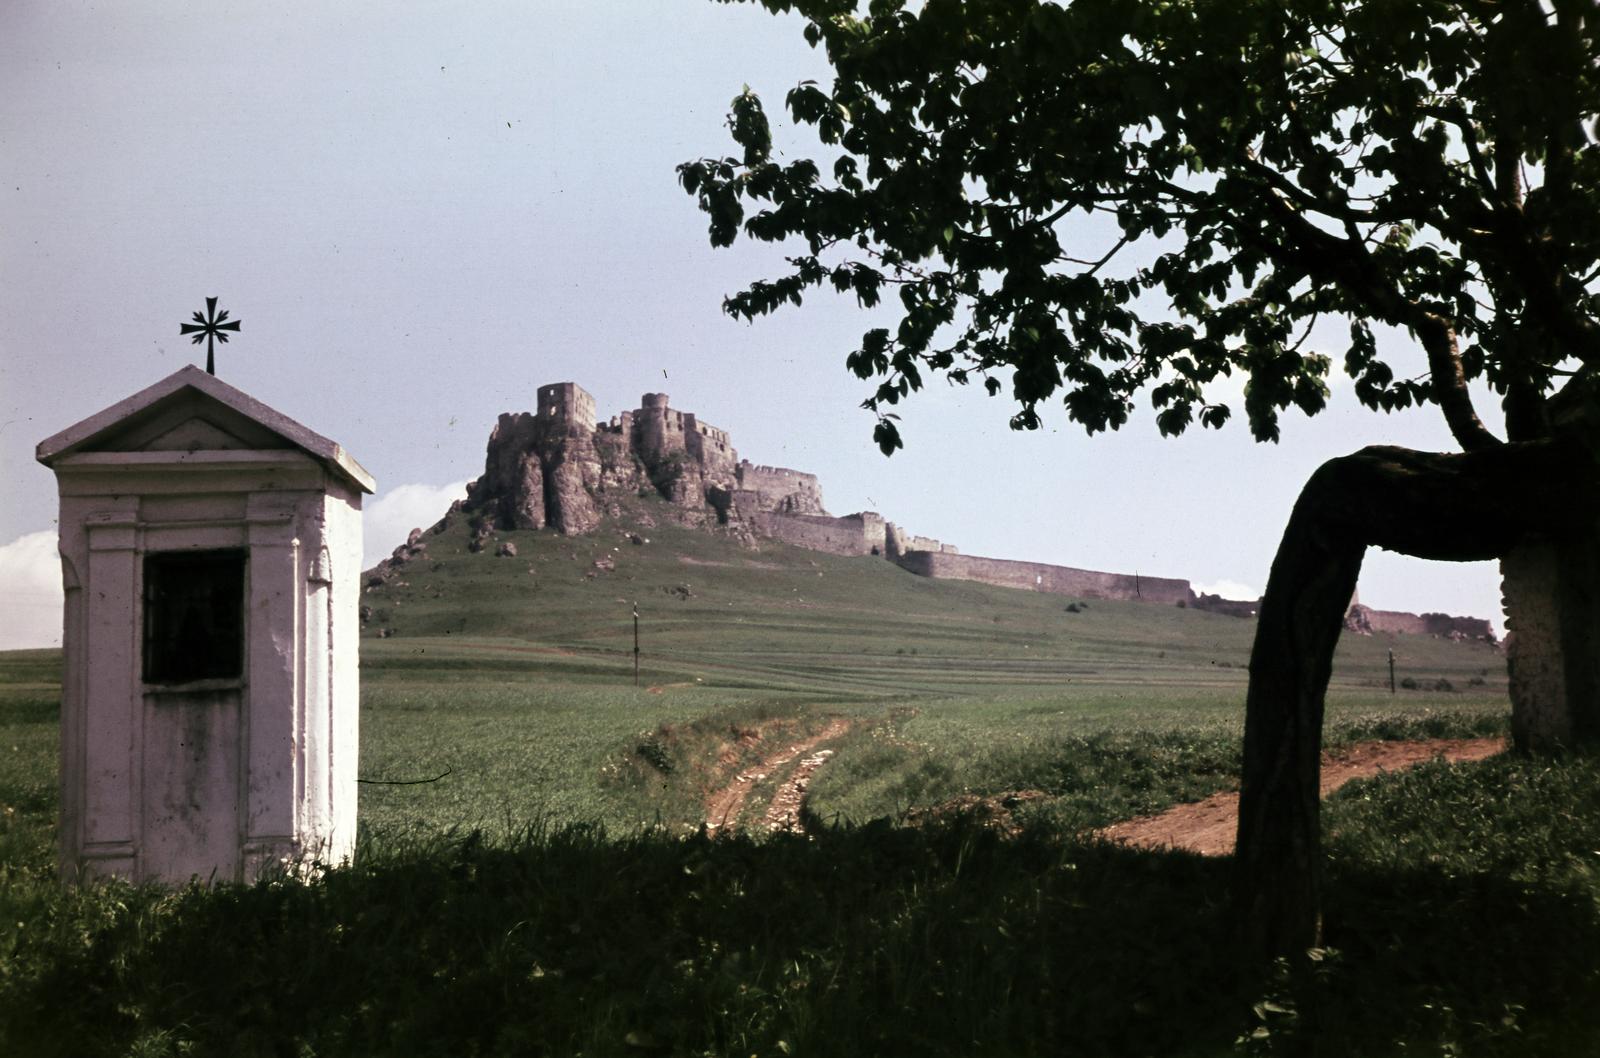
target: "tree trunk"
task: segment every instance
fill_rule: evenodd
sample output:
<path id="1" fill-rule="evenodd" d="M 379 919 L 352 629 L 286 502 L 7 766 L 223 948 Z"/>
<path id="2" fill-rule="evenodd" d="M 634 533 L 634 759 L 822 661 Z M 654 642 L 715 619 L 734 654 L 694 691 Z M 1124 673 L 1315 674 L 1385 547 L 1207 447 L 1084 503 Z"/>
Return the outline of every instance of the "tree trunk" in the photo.
<path id="1" fill-rule="evenodd" d="M 1549 752 L 1600 739 L 1600 538 L 1580 532 L 1562 540 L 1536 536 L 1515 546 L 1501 560 L 1507 631 L 1506 645 L 1514 746 L 1523 752 Z"/>
<path id="2" fill-rule="evenodd" d="M 1272 955 L 1302 952 L 1320 941 L 1320 760 L 1323 705 L 1335 648 L 1365 550 L 1372 545 L 1423 558 L 1464 562 L 1510 556 L 1507 606 L 1526 612 L 1528 595 L 1554 583 L 1554 568 L 1592 568 L 1599 476 L 1582 446 L 1544 440 L 1456 455 L 1375 446 L 1324 464 L 1310 479 L 1295 506 L 1273 565 L 1260 611 L 1250 670 L 1236 864 L 1235 903 L 1244 942 L 1251 950 Z M 1559 652 L 1593 642 L 1597 605 L 1593 576 L 1561 606 Z M 1594 664 L 1562 666 L 1559 713 L 1590 717 L 1569 730 L 1593 733 Z M 1574 691 L 1589 693 L 1588 710 L 1570 706 Z M 1560 561 L 1554 567 L 1537 547 L 1553 548 Z M 1542 676 L 1530 682 L 1547 689 L 1552 681 Z M 1528 645 L 1551 641 L 1528 636 Z"/>

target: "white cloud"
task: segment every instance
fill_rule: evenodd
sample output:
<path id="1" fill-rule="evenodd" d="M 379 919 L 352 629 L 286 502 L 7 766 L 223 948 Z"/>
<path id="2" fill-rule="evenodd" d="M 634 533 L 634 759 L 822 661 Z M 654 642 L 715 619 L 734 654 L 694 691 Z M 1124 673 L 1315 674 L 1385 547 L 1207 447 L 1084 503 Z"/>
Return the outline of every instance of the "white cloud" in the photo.
<path id="1" fill-rule="evenodd" d="M 1205 584 L 1197 583 L 1193 584 L 1194 591 L 1198 594 L 1207 594 L 1216 595 L 1225 599 L 1253 601 L 1259 598 L 1261 593 L 1257 589 L 1241 583 L 1223 579 Z"/>
<path id="2" fill-rule="evenodd" d="M 0 650 L 57 646 L 61 645 L 63 593 L 61 568 L 55 529 L 27 534 L 0 547 L 0 634 Z"/>
<path id="3" fill-rule="evenodd" d="M 370 568 L 391 553 L 398 544 L 404 543 L 411 529 L 429 527 L 439 520 L 454 501 L 465 497 L 467 482 L 462 481 L 440 486 L 408 484 L 393 487 L 363 505 L 364 568 Z"/>

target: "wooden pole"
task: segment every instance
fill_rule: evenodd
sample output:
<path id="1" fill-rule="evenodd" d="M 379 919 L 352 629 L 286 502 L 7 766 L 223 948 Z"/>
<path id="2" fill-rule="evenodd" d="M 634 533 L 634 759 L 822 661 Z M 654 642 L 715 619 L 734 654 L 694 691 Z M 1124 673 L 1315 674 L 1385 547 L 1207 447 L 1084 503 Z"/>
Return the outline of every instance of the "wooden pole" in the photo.
<path id="1" fill-rule="evenodd" d="M 1395 670 L 1395 656 L 1392 648 L 1388 650 L 1388 662 L 1390 690 L 1392 695 L 1396 693 Z"/>
<path id="2" fill-rule="evenodd" d="M 634 668 L 634 681 L 636 688 L 639 686 L 640 680 L 639 609 L 635 601 L 632 614 L 633 622 L 634 644 L 633 648 Z"/>

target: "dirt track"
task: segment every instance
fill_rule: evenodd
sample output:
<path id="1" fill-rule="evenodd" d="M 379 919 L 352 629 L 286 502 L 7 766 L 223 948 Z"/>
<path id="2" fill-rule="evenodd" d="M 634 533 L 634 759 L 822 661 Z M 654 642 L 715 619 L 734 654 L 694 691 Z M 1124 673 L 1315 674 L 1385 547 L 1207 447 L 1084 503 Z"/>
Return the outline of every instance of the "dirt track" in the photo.
<path id="1" fill-rule="evenodd" d="M 1212 856 L 1230 855 L 1233 851 L 1238 811 L 1238 793 L 1220 793 L 1196 803 L 1178 805 L 1162 813 L 1118 823 L 1099 832 L 1100 836 L 1116 842 L 1147 848 L 1177 848 Z M 1438 757 L 1454 763 L 1480 760 L 1505 750 L 1503 738 L 1360 743 L 1323 754 L 1320 792 L 1326 796 L 1354 779 L 1405 769 Z"/>
<path id="2" fill-rule="evenodd" d="M 835 718 L 820 732 L 802 741 L 788 745 L 736 775 L 731 783 L 710 793 L 705 800 L 707 830 L 712 833 L 735 828 L 745 803 L 755 786 L 798 758 L 804 757 L 773 796 L 762 823 L 767 831 L 801 830 L 799 819 L 805 791 L 814 772 L 832 753 L 831 749 L 812 752 L 817 747 L 844 734 L 851 726 L 847 719 Z"/>

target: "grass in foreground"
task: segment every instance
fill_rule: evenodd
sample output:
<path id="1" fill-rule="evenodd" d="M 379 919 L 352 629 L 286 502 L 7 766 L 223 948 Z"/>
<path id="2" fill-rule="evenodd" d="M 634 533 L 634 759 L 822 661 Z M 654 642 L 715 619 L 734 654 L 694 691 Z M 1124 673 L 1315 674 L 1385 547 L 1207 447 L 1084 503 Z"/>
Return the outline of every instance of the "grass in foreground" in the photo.
<path id="1" fill-rule="evenodd" d="M 502 841 L 462 835 L 363 848 L 359 862 L 316 881 L 172 893 L 114 885 L 66 891 L 33 883 L 25 867 L 1 875 L 0 1050 L 18 1055 L 867 1054 L 1003 1055 L 1296 1053 L 1315 1037 L 1320 1055 L 1578 1055 L 1600 1048 L 1600 885 L 1585 859 L 1600 843 L 1600 760 L 1582 757 L 1550 762 L 1495 761 L 1367 783 L 1334 801 L 1326 949 L 1306 972 L 1246 971 L 1230 955 L 1225 916 L 1226 862 L 1064 841 L 1042 829 L 1010 842 L 958 822 L 922 830 L 875 825 L 770 841 L 679 839 L 658 832 L 611 838 L 594 828 L 532 828 Z M 1461 813 L 1501 823 L 1450 830 Z M 9 923 L 21 911 L 34 925 L 21 931 Z"/>
<path id="2" fill-rule="evenodd" d="M 1071 614 L 1056 597 L 918 580 L 883 563 L 772 548 L 752 557 L 710 536 L 667 528 L 590 578 L 593 541 L 518 534 L 523 563 L 454 551 L 450 534 L 436 539 L 437 562 L 374 597 L 399 635 L 363 642 L 363 776 L 384 780 L 447 776 L 419 787 L 363 786 L 361 857 L 317 882 L 169 892 L 116 885 L 60 890 L 52 872 L 59 654 L 7 655 L 0 668 L 0 1053 L 97 1055 L 674 1054 L 1214 1054 L 1291 1049 L 1310 1034 L 1333 1034 L 1324 1053 L 1576 1054 L 1596 1044 L 1596 883 L 1583 857 L 1600 843 L 1595 761 L 1575 758 L 1540 770 L 1512 762 L 1483 795 L 1452 771 L 1425 787 L 1372 784 L 1334 805 L 1330 944 L 1314 975 L 1245 974 L 1227 955 L 1224 864 L 1083 844 L 1081 828 L 1226 786 L 1235 768 L 1250 622 L 1165 608 L 1096 602 Z M 1357 639 L 1342 648 L 1330 701 L 1330 738 L 1478 733 L 1504 729 L 1504 666 L 1486 649 L 1424 640 L 1403 644 L 1407 664 L 1457 689 L 1390 697 L 1380 685 L 1386 641 Z M 812 788 L 815 814 L 855 825 L 768 842 L 690 838 L 721 745 L 754 728 L 799 737 L 833 713 L 858 720 Z M 908 806 L 1026 786 L 1050 795 L 1021 841 L 1005 841 L 957 821 L 923 830 L 886 823 Z M 632 687 L 626 603 L 637 594 L 649 603 L 643 689 Z M 1479 820 L 1452 844 L 1436 836 L 1456 820 Z"/>

